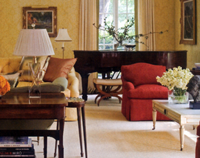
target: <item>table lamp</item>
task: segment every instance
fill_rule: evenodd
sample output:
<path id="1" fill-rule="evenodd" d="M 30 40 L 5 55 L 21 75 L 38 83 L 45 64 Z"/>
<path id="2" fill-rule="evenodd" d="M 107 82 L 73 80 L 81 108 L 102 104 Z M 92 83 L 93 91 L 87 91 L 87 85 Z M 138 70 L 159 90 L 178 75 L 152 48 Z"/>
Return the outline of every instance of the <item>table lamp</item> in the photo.
<path id="1" fill-rule="evenodd" d="M 66 29 L 62 28 L 64 29 L 59 29 L 58 35 L 55 39 L 56 42 L 63 42 L 62 44 L 63 54 L 63 60 L 64 58 L 64 50 L 65 50 L 64 46 L 64 42 L 68 42 L 72 41 L 72 40 L 69 36 L 67 29 Z"/>
<path id="2" fill-rule="evenodd" d="M 39 85 L 39 79 L 41 75 L 42 71 L 39 62 L 37 62 L 36 57 L 41 56 L 45 56 L 54 55 L 54 51 L 48 34 L 46 29 L 22 29 L 20 32 L 15 48 L 13 55 L 21 56 L 25 56 L 34 57 L 34 61 L 33 63 L 29 63 L 29 65 L 32 75 L 33 80 L 32 85 L 29 90 L 29 98 L 40 98 L 41 96 L 41 91 Z"/>

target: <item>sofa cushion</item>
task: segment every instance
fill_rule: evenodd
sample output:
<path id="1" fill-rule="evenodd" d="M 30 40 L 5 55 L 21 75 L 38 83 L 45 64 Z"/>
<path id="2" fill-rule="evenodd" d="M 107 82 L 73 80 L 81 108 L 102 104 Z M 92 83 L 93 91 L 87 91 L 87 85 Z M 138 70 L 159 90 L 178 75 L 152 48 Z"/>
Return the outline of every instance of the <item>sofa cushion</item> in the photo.
<path id="1" fill-rule="evenodd" d="M 56 79 L 55 79 L 52 83 L 56 85 L 61 85 L 62 87 L 61 91 L 65 91 L 63 90 L 67 89 L 68 84 L 68 80 L 64 77 L 60 77 Z"/>
<path id="2" fill-rule="evenodd" d="M 64 77 L 67 78 L 67 76 L 70 71 L 74 65 L 77 59 L 77 58 L 68 59 L 64 59 L 56 58 L 51 57 L 49 63 L 48 67 L 43 80 L 46 82 L 53 82 L 56 78 L 60 77 Z"/>
<path id="3" fill-rule="evenodd" d="M 128 98 L 135 99 L 167 99 L 168 97 L 168 90 L 169 92 L 168 88 L 161 85 L 153 84 L 148 84 L 144 85 L 141 85 L 134 89 L 132 89 L 127 92 L 129 92 L 128 94 Z"/>
<path id="4" fill-rule="evenodd" d="M 146 63 L 138 63 L 130 65 L 125 65 L 121 67 L 121 71 L 124 79 L 131 82 L 136 86 L 144 84 L 159 84 L 156 79 L 157 76 L 159 76 L 161 77 L 166 70 L 166 67 L 164 66 L 158 65 L 154 65 Z"/>
<path id="5" fill-rule="evenodd" d="M 41 93 L 59 93 L 61 92 L 63 88 L 62 86 L 57 84 L 47 83 L 48 84 L 44 84 L 40 85 L 41 91 Z M 30 86 L 25 86 L 21 87 L 13 88 L 9 91 L 11 92 L 24 93 L 28 93 L 30 88 Z"/>
<path id="6" fill-rule="evenodd" d="M 19 70 L 21 59 L 22 58 L 0 58 L 0 72 L 1 74 L 5 74 L 9 73 L 18 72 Z"/>
<path id="7" fill-rule="evenodd" d="M 60 93 L 60 92 L 65 90 L 66 89 L 68 85 L 68 81 L 67 79 L 63 77 L 60 77 L 56 79 L 51 83 L 46 82 L 40 85 L 41 91 L 43 93 L 51 93 L 55 92 L 56 93 Z M 14 88 L 11 89 L 10 92 L 26 92 L 24 93 L 28 92 L 29 88 L 30 88 L 31 82 L 27 82 L 26 86 L 25 86 Z"/>

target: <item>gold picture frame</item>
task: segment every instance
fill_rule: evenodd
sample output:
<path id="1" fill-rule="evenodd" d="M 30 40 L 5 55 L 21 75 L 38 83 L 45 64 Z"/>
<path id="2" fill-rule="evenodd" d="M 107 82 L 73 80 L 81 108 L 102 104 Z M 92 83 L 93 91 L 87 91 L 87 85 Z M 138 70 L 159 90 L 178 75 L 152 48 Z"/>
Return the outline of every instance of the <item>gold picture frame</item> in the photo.
<path id="1" fill-rule="evenodd" d="M 181 37 L 180 44 L 182 44 L 195 45 L 196 43 L 196 0 L 180 0 L 181 2 L 181 17 L 180 21 L 181 25 Z"/>
<path id="2" fill-rule="evenodd" d="M 57 35 L 57 7 L 38 8 L 32 7 L 23 7 L 23 29 L 47 29 L 47 31 L 50 37 L 56 37 Z"/>

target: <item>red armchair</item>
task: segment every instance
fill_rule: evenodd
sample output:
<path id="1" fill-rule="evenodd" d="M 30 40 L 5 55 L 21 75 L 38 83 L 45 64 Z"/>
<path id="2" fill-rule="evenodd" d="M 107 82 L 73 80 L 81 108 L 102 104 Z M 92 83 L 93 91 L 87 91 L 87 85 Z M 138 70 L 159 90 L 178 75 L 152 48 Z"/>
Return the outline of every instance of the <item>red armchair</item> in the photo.
<path id="1" fill-rule="evenodd" d="M 123 65 L 121 68 L 122 77 L 121 75 L 123 91 L 122 102 L 122 112 L 126 119 L 130 121 L 135 121 L 152 120 L 152 100 L 155 99 L 167 99 L 168 97 L 168 89 L 165 87 L 159 84 L 156 79 L 156 76 L 162 76 L 164 71 L 166 71 L 166 66 L 147 64 L 149 63 L 135 63 L 137 64 L 127 65 Z M 158 112 L 157 115 L 157 120 L 168 120 L 170 119 Z"/>

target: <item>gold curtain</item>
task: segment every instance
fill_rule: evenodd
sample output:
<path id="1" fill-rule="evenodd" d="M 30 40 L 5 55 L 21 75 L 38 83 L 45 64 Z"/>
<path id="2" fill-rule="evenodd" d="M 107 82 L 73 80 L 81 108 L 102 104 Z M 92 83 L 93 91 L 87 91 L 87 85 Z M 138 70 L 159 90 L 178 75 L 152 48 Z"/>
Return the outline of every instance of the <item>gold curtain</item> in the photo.
<path id="1" fill-rule="evenodd" d="M 137 33 L 141 34 L 145 34 L 151 32 L 155 32 L 154 15 L 154 0 L 136 0 L 136 8 L 137 6 L 136 13 L 137 18 L 136 16 L 138 26 L 135 28 L 139 29 L 137 31 Z M 156 50 L 155 34 L 150 34 L 147 40 L 144 38 L 139 39 L 147 45 L 146 47 L 144 44 L 139 44 L 138 50 Z"/>
<path id="2" fill-rule="evenodd" d="M 79 50 L 97 50 L 98 40 L 98 31 L 93 25 L 93 23 L 97 24 L 98 22 L 98 12 L 99 0 L 80 0 L 80 11 L 79 30 Z M 97 77 L 97 73 L 93 73 L 89 76 L 88 81 L 88 88 L 89 92 L 93 92 L 95 89 L 93 82 L 93 78 L 95 78 Z M 82 91 L 81 86 L 82 88 L 82 84 L 80 81 L 80 91 Z M 78 80 L 81 81 L 81 78 Z"/>

